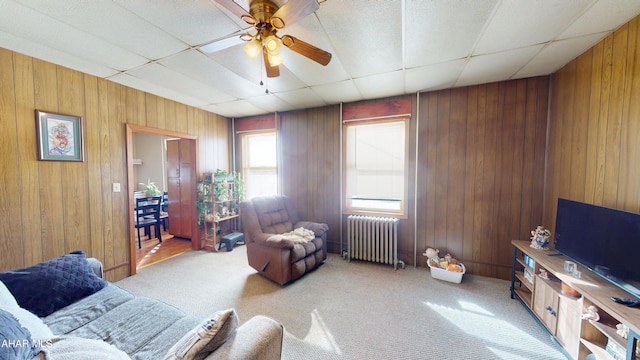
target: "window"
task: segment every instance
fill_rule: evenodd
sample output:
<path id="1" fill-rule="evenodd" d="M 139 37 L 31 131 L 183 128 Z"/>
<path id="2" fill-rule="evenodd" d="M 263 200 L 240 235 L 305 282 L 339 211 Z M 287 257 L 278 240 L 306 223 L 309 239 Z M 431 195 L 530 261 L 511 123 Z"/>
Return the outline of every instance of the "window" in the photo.
<path id="1" fill-rule="evenodd" d="M 344 153 L 345 159 L 345 212 L 353 214 L 360 213 L 374 213 L 387 215 L 404 216 L 406 212 L 407 174 L 407 163 L 408 146 L 407 141 L 408 119 L 402 118 L 395 118 L 371 122 L 359 121 L 349 121 L 344 123 L 345 149 Z"/>
<path id="2" fill-rule="evenodd" d="M 243 157 L 243 173 L 245 185 L 246 198 L 249 199 L 257 196 L 278 194 L 277 165 L 277 159 L 276 136 L 276 132 L 262 132 L 242 135 Z"/>

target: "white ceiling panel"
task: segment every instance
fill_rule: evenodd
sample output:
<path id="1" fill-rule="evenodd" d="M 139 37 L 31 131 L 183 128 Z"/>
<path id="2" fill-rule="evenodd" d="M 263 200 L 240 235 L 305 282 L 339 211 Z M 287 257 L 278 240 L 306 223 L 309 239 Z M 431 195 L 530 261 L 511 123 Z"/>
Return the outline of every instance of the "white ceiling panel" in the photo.
<path id="1" fill-rule="evenodd" d="M 313 87 L 314 91 L 328 104 L 335 104 L 343 102 L 353 102 L 362 100 L 365 98 L 360 93 L 353 79 L 329 84 L 320 85 Z"/>
<path id="2" fill-rule="evenodd" d="M 186 49 L 188 46 L 174 37 L 140 17 L 110 1 L 67 0 L 63 2 L 53 2 L 49 0 L 17 0 L 22 4 L 39 11 L 73 28 L 92 35 L 109 43 L 116 44 L 125 49 L 149 59 L 158 59 Z M 69 18 L 70 13 L 77 15 Z"/>
<path id="3" fill-rule="evenodd" d="M 295 106 L 295 109 L 311 108 L 320 106 L 327 105 L 314 91 L 308 88 L 279 93 L 274 94 L 280 98 L 284 101 Z"/>
<path id="4" fill-rule="evenodd" d="M 621 25 L 628 22 L 640 12 L 640 1 L 636 0 L 599 0 L 578 19 L 565 30 L 558 38 L 563 39 L 574 37 L 615 30 Z"/>
<path id="5" fill-rule="evenodd" d="M 555 38 L 572 23 L 591 5 L 593 1 L 559 1 L 537 0 L 529 0 L 525 1 L 502 1 L 496 11 L 492 20 L 489 24 L 476 48 L 476 54 L 485 54 L 505 50 L 519 48 L 530 45 L 545 43 Z"/>
<path id="6" fill-rule="evenodd" d="M 228 70 L 208 57 L 196 50 L 190 50 L 162 60 L 158 62 L 170 69 L 188 77 L 193 80 L 217 89 L 224 89 L 223 93 L 233 97 L 224 96 L 218 102 L 228 101 L 234 98 L 245 98 L 262 95 L 264 91 L 258 84 L 249 81 Z"/>
<path id="7" fill-rule="evenodd" d="M 272 112 L 285 111 L 295 109 L 295 106 L 286 102 L 280 98 L 273 94 L 264 94 L 261 96 L 256 96 L 246 100 L 255 106 L 255 107 L 263 109 L 267 112 Z"/>
<path id="8" fill-rule="evenodd" d="M 519 49 L 506 51 L 502 53 L 483 55 L 472 57 L 466 65 L 457 82 L 456 87 L 482 83 L 487 83 L 506 80 L 509 79 L 528 63 L 530 59 L 536 55 L 541 49 L 543 45 L 537 45 Z"/>
<path id="9" fill-rule="evenodd" d="M 71 69 L 82 72 L 102 78 L 108 77 L 118 73 L 118 71 L 100 64 L 82 59 L 51 47 L 38 44 L 2 31 L 0 31 L 0 47 L 8 49 L 12 49 L 17 52 L 26 55 L 38 58 L 52 63 L 61 64 Z"/>
<path id="10" fill-rule="evenodd" d="M 235 100 L 235 101 L 205 106 L 204 108 L 209 110 L 217 114 L 222 115 L 228 117 L 244 117 L 249 116 L 253 114 L 260 114 L 268 112 L 264 109 L 257 107 L 248 101 L 246 100 Z"/>
<path id="11" fill-rule="evenodd" d="M 498 1 L 498 0 L 474 2 L 475 6 L 470 6 L 467 0 L 439 0 L 435 1 L 406 1 L 406 9 L 405 64 L 406 68 L 412 68 L 470 56 L 475 45 Z"/>
<path id="12" fill-rule="evenodd" d="M 288 34 L 332 54 L 332 58 L 328 65 L 324 66 L 308 59 L 284 46 L 281 53 L 284 63 L 288 69 L 298 77 L 301 81 L 310 86 L 324 84 L 341 81 L 350 78 L 338 58 L 333 56 L 334 51 L 319 23 L 315 16 L 310 16 L 285 29 L 281 34 Z"/>
<path id="13" fill-rule="evenodd" d="M 586 51 L 595 43 L 601 40 L 607 33 L 602 33 L 565 40 L 557 41 L 549 44 L 514 76 L 520 78 L 535 76 L 546 71 L 549 73 L 555 72 L 567 63 Z M 569 49 L 572 51 L 567 51 Z"/>
<path id="14" fill-rule="evenodd" d="M 159 28 L 192 46 L 203 44 L 223 37 L 240 29 L 241 20 L 235 21 L 228 16 L 211 0 L 180 1 L 138 0 L 114 0 L 119 5 L 131 11 L 140 17 L 145 19 Z"/>
<path id="15" fill-rule="evenodd" d="M 372 7 L 372 1 L 362 0 L 332 0 L 324 3 L 317 12 L 319 18 L 332 42 L 335 54 L 352 78 L 362 77 L 383 72 L 395 71 L 402 69 L 402 9 L 400 0 L 376 1 Z"/>
<path id="16" fill-rule="evenodd" d="M 381 98 L 396 95 L 404 92 L 404 71 L 397 71 L 395 72 L 391 72 L 355 79 L 353 79 L 360 93 L 367 99 L 376 98 Z"/>
<path id="17" fill-rule="evenodd" d="M 109 80 L 142 91 L 179 102 L 188 105 L 196 107 L 202 107 L 208 104 L 201 100 L 189 96 L 179 91 L 175 91 L 171 89 L 148 81 L 128 74 L 123 73 L 110 77 Z"/>
<path id="18" fill-rule="evenodd" d="M 216 103 L 235 100 L 235 98 L 227 93 L 216 89 L 201 82 L 181 75 L 181 74 L 157 63 L 153 63 L 133 69 L 127 72 L 130 75 L 144 80 L 150 83 L 160 86 L 170 88 L 175 91 L 181 92 L 188 96 L 201 100 L 207 104 Z"/>
<path id="19" fill-rule="evenodd" d="M 116 69 L 122 70 L 148 63 L 148 59 L 127 51 L 123 48 L 81 31 L 39 12 L 13 1 L 5 1 L 0 12 L 0 30 L 21 38 L 28 39 L 35 44 L 47 46 L 80 58 Z"/>
<path id="20" fill-rule="evenodd" d="M 450 88 L 454 86 L 464 67 L 467 59 L 462 59 L 455 61 L 451 61 L 438 64 L 409 69 L 405 70 L 405 93 L 413 93 L 419 91 L 438 90 L 436 89 Z"/>
<path id="21" fill-rule="evenodd" d="M 250 60 L 243 51 L 243 43 L 206 54 L 200 47 L 245 31 L 256 32 L 215 0 L 0 0 L 0 46 L 24 54 L 222 115 L 238 117 L 450 88 L 524 77 L 547 75 L 554 72 L 640 13 L 640 0 L 323 0 L 317 11 L 277 31 L 278 36 L 289 34 L 332 54 L 331 62 L 324 67 L 288 49 L 283 49 L 279 77 L 267 79 L 262 58 Z M 246 9 L 251 0 L 234 0 Z M 285 0 L 276 0 L 276 6 L 281 6 Z"/>
<path id="22" fill-rule="evenodd" d="M 285 64 L 279 65 L 280 73 L 280 77 L 270 78 L 264 77 L 262 81 L 264 85 L 265 89 L 272 93 L 277 93 L 298 90 L 302 89 L 307 88 L 306 84 L 305 84 L 290 71 L 288 69 Z"/>

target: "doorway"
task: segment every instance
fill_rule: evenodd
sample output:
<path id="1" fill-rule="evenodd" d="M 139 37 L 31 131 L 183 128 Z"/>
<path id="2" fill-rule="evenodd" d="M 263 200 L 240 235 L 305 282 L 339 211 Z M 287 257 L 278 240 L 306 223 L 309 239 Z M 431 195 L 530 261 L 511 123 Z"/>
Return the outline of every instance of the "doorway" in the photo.
<path id="1" fill-rule="evenodd" d="M 194 204 L 197 185 L 195 181 L 197 172 L 197 136 L 165 130 L 130 124 L 126 124 L 127 181 L 129 211 L 127 211 L 130 225 L 130 275 L 136 274 L 139 264 L 144 265 L 136 259 L 140 257 L 139 251 L 145 251 L 154 257 L 153 262 L 160 260 L 164 257 L 172 257 L 184 249 L 184 244 L 172 244 L 177 241 L 190 242 L 190 248 L 197 250 L 201 248 L 198 234 L 197 217 L 196 209 Z M 135 199 L 134 190 L 138 188 L 134 174 L 134 151 L 134 134 L 156 135 L 161 137 L 174 139 L 182 144 L 182 149 L 178 155 L 183 157 L 184 161 L 173 159 L 173 163 L 180 164 L 180 170 L 184 176 L 179 194 L 169 192 L 168 196 L 169 218 L 169 228 L 171 228 L 171 217 L 173 212 L 175 220 L 181 220 L 176 225 L 181 227 L 181 237 L 174 240 L 160 243 L 142 250 L 138 250 L 137 235 L 134 224 L 134 206 Z M 166 164 L 172 163 L 167 157 Z M 164 157 L 160 152 L 159 157 Z M 146 264 L 150 263 L 147 258 Z M 164 156 L 174 156 L 168 154 Z M 165 162 L 165 158 L 160 161 Z M 168 180 L 163 179 L 163 183 Z"/>

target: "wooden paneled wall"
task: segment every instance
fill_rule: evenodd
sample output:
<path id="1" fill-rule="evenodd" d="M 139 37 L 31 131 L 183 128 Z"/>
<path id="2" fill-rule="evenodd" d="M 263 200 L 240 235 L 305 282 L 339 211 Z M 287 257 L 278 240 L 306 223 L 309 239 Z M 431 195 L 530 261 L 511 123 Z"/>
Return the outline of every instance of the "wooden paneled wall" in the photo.
<path id="1" fill-rule="evenodd" d="M 542 222 L 542 214 L 549 77 L 539 77 L 530 79 L 511 81 L 421 94 L 417 100 L 414 95 L 410 136 L 409 217 L 401 221 L 399 252 L 402 259 L 409 264 L 414 264 L 414 233 L 417 234 L 417 264 L 425 267 L 425 259 L 421 255 L 427 247 L 436 247 L 465 261 L 470 273 L 509 279 L 512 260 L 511 239 L 528 238 L 530 230 Z M 340 107 L 324 107 L 280 114 L 280 139 L 283 153 L 281 173 L 283 177 L 283 192 L 295 199 L 304 216 L 330 223 L 330 252 L 340 253 L 340 221 L 345 221 L 340 212 Z M 417 187 L 415 185 L 417 157 Z"/>
<path id="2" fill-rule="evenodd" d="M 288 112 L 279 114 L 279 147 L 282 155 L 279 170 L 283 189 L 282 193 L 293 199 L 302 219 L 324 222 L 330 226 L 330 252 L 339 253 L 340 205 L 340 106 L 330 106 L 320 108 Z"/>
<path id="3" fill-rule="evenodd" d="M 106 268 L 116 268 L 106 273 L 109 280 L 117 280 L 129 275 L 129 225 L 127 206 L 127 185 L 125 142 L 125 123 L 129 123 L 198 136 L 199 172 L 229 167 L 229 120 L 223 117 L 139 91 L 105 80 L 0 48 L 0 126 L 5 134 L 4 140 L 0 141 L 2 184 L 0 188 L 0 271 L 30 265 L 80 248 L 103 261 Z M 83 116 L 85 162 L 37 161 L 35 109 Z M 122 192 L 113 194 L 111 185 L 116 182 L 122 184 Z"/>
<path id="4" fill-rule="evenodd" d="M 635 18 L 553 75 L 552 80 L 548 159 L 544 212 L 544 225 L 553 231 L 558 197 L 566 198 L 640 213 L 640 100 L 640 18 Z"/>
<path id="5" fill-rule="evenodd" d="M 438 248 L 443 256 L 446 251 L 463 260 L 470 273 L 508 279 L 512 259 L 511 239 L 527 238 L 531 229 L 538 225 L 542 218 L 542 200 L 549 77 L 539 77 L 426 93 L 421 95 L 418 113 L 420 118 L 418 152 L 419 168 L 418 173 L 417 216 L 418 251 L 422 252 L 428 247 Z M 425 264 L 424 256 L 420 256 L 419 263 Z"/>

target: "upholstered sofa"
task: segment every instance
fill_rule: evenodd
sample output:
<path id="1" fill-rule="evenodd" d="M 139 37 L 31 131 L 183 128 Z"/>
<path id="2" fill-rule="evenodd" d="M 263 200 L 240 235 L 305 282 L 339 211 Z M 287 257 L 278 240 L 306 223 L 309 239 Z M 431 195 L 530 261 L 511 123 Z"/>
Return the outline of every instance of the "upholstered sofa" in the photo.
<path id="1" fill-rule="evenodd" d="M 76 252 L 29 267 L 0 273 L 0 345 L 0 359 L 44 359 L 67 360 L 136 359 L 145 360 L 154 359 L 281 359 L 283 328 L 279 322 L 265 316 L 255 316 L 240 326 L 238 317 L 234 309 L 218 311 L 205 318 L 187 315 L 179 309 L 155 299 L 136 296 L 112 283 L 103 280 L 100 261 L 87 259 L 82 252 Z"/>
<path id="2" fill-rule="evenodd" d="M 240 207 L 241 222 L 245 237 L 249 265 L 255 269 L 262 275 L 282 285 L 299 278 L 318 267 L 326 260 L 327 254 L 326 245 L 328 228 L 327 224 L 304 220 L 300 220 L 298 213 L 289 197 L 282 195 L 255 197 L 241 202 Z"/>

